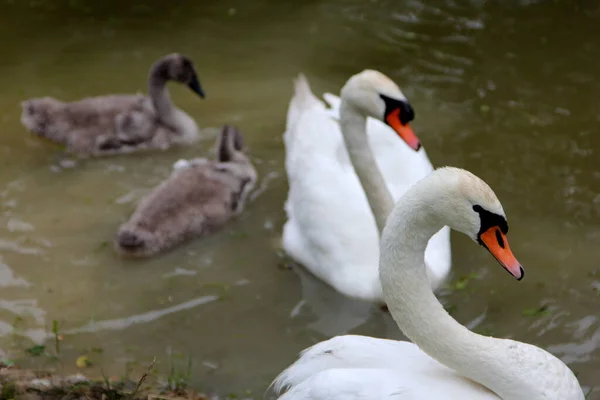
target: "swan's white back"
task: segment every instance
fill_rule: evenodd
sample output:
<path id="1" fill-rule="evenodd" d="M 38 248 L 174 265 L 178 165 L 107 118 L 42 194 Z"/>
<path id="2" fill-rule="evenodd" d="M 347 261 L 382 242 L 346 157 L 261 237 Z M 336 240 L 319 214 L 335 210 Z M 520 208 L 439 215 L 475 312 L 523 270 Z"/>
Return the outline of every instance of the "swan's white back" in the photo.
<path id="1" fill-rule="evenodd" d="M 284 135 L 289 192 L 285 207 L 288 219 L 283 230 L 283 246 L 287 253 L 317 276 L 345 295 L 373 301 L 381 301 L 381 292 L 377 267 L 379 255 L 379 234 L 365 194 L 350 161 L 343 139 L 339 124 L 339 98 L 331 94 L 324 95 L 331 107 L 327 108 L 311 91 L 305 78 L 301 76 L 295 83 L 295 93 L 288 110 L 286 131 Z M 416 152 L 411 149 L 397 136 L 393 130 L 378 120 L 368 117 L 367 128 L 370 144 L 390 192 L 396 201 L 412 184 L 429 174 L 433 169 L 424 149 Z M 444 228 L 431 239 L 427 248 L 426 259 L 433 288 L 437 288 L 449 273 L 451 262 L 449 228 Z"/>
<path id="2" fill-rule="evenodd" d="M 367 399 L 436 400 L 499 400 L 497 396 L 482 386 L 461 376 L 428 356 L 413 343 L 351 335 L 344 335 L 321 342 L 304 351 L 299 360 L 279 375 L 272 386 L 278 393 L 287 388 L 290 389 L 278 399 L 283 400 Z"/>

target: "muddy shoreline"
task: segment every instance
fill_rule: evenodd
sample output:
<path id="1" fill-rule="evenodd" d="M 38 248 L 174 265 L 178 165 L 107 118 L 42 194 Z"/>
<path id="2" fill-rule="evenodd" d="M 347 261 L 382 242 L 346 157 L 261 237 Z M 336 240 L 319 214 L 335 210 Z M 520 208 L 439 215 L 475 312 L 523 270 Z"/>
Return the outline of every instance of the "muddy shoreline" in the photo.
<path id="1" fill-rule="evenodd" d="M 161 382 L 161 378 L 151 375 L 154 363 L 136 380 L 130 378 L 100 377 L 91 377 L 81 373 L 63 375 L 50 370 L 36 370 L 0 363 L 0 400 L 20 399 L 31 400 L 49 400 L 54 399 L 73 400 L 77 399 L 88 400 L 104 400 L 129 399 L 133 400 L 170 399 L 205 400 L 220 398 L 216 396 L 209 396 L 203 393 L 198 393 L 193 390 L 181 387 L 172 387 L 171 382 Z"/>

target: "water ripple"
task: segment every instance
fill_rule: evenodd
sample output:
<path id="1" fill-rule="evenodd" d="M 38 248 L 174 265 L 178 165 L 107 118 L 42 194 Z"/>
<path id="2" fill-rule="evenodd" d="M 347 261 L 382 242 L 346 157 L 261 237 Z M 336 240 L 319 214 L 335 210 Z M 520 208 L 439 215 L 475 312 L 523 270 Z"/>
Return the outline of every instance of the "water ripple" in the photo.
<path id="1" fill-rule="evenodd" d="M 3 262 L 3 259 L 0 255 L 0 287 L 8 287 L 12 286 L 29 287 L 33 285 L 24 279 L 16 277 L 12 270 L 7 264 Z"/>
<path id="2" fill-rule="evenodd" d="M 147 312 L 122 318 L 100 321 L 93 321 L 81 327 L 67 330 L 64 332 L 67 334 L 92 333 L 104 330 L 123 330 L 135 325 L 151 322 L 170 314 L 189 309 L 216 301 L 220 297 L 212 296 L 203 296 L 177 305 L 162 309 Z"/>
<path id="3" fill-rule="evenodd" d="M 572 342 L 548 346 L 547 350 L 554 354 L 559 355 L 562 360 L 567 363 L 582 363 L 587 362 L 593 359 L 595 351 L 600 347 L 600 329 L 597 329 L 591 337 L 586 340 L 578 342 Z"/>
<path id="4" fill-rule="evenodd" d="M 39 248 L 35 247 L 26 247 L 15 241 L 5 240 L 7 239 L 0 238 L 0 250 L 4 250 L 13 252 L 25 255 L 40 255 L 45 253 L 45 251 Z"/>

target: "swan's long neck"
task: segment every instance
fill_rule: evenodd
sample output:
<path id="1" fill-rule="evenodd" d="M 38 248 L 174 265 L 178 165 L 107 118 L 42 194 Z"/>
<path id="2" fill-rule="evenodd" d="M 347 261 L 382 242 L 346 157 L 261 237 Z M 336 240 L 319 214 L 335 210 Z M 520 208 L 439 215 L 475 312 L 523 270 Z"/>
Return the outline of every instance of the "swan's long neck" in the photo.
<path id="1" fill-rule="evenodd" d="M 175 130 L 177 127 L 177 122 L 175 116 L 175 108 L 170 98 L 168 90 L 166 85 L 167 81 L 160 69 L 157 67 L 151 72 L 149 80 L 149 95 L 152 101 L 160 122 Z"/>
<path id="2" fill-rule="evenodd" d="M 383 230 L 388 216 L 393 207 L 393 198 L 387 187 L 384 179 L 377 165 L 375 157 L 369 144 L 366 129 L 367 118 L 359 112 L 342 98 L 342 103 L 340 109 L 340 123 L 343 136 L 350 158 L 360 182 L 366 195 L 371 209 L 376 221 L 379 232 Z"/>
<path id="3" fill-rule="evenodd" d="M 466 377 L 481 384 L 493 391 L 504 400 L 540 398 L 540 392 L 536 390 L 534 383 L 529 380 L 522 368 L 527 364 L 515 365 L 515 360 L 508 355 L 515 342 L 487 337 L 473 333 L 453 319 L 444 309 L 432 292 L 427 278 L 424 260 L 424 254 L 428 241 L 433 234 L 447 224 L 437 207 L 440 202 L 437 196 L 428 191 L 426 182 L 422 181 L 411 188 L 399 201 L 390 215 L 381 240 L 380 273 L 384 299 L 395 321 L 406 336 L 430 356 Z"/>

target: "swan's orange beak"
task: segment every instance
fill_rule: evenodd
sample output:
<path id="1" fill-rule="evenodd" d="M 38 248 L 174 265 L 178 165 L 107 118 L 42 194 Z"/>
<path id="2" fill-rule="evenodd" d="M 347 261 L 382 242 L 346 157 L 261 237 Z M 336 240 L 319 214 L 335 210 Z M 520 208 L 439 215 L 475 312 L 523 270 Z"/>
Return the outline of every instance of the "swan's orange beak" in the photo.
<path id="1" fill-rule="evenodd" d="M 400 114 L 401 110 L 398 108 L 389 113 L 386 117 L 386 122 L 413 150 L 418 151 L 421 146 L 420 141 L 413 131 L 409 124 L 410 123 L 402 124 L 400 118 Z"/>
<path id="2" fill-rule="evenodd" d="M 505 234 L 501 231 L 499 227 L 493 226 L 478 236 L 481 244 L 488 249 L 488 250 L 505 269 L 518 280 L 521 280 L 524 276 L 524 270 L 520 263 L 517 260 L 510 249 L 508 241 Z"/>

